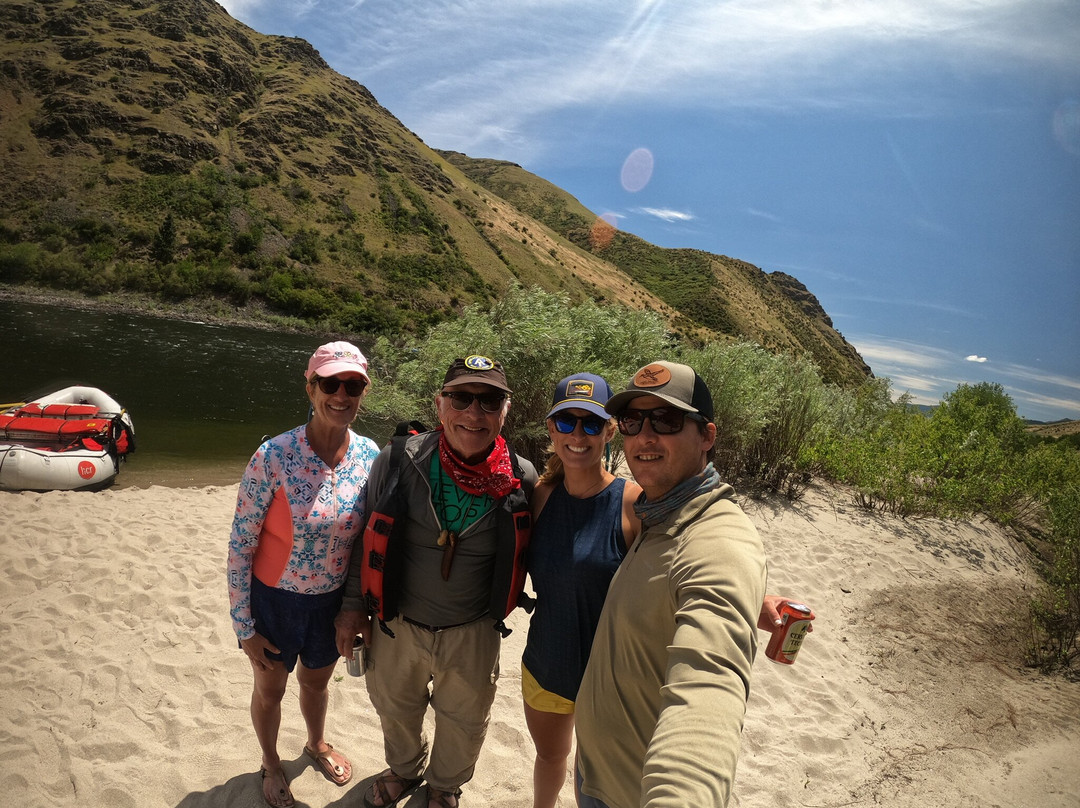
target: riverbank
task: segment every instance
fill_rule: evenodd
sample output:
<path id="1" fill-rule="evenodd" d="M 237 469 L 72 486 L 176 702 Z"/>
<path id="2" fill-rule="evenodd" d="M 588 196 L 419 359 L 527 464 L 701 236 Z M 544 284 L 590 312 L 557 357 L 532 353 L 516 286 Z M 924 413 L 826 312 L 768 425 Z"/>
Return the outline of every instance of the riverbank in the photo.
<path id="1" fill-rule="evenodd" d="M 781 667 L 758 652 L 732 806 L 829 806 L 1075 808 L 1080 786 L 1074 751 L 1080 747 L 1080 684 L 1034 674 L 1022 667 L 1024 608 L 1038 585 L 1024 550 L 1004 529 L 982 521 L 905 520 L 856 509 L 840 489 L 814 486 L 798 504 L 775 499 L 744 504 L 770 555 L 770 590 L 796 595 L 812 605 L 818 617 L 795 665 Z M 27 808 L 104 805 L 122 808 L 260 807 L 258 748 L 249 720 L 250 670 L 234 639 L 228 615 L 224 564 L 236 488 L 232 487 L 116 489 L 95 493 L 0 493 L 0 552 L 0 736 L 5 750 L 0 785 L 9 803 Z M 293 677 L 284 705 L 281 749 L 298 803 L 313 808 L 359 806 L 364 788 L 384 766 L 378 722 L 360 680 L 345 675 L 331 681 L 328 738 L 354 762 L 355 780 L 342 790 L 318 775 L 302 752 L 304 741 Z M 504 645 L 501 680 L 484 750 L 462 802 L 470 808 L 527 808 L 531 803 L 531 744 L 521 711 L 519 666 L 528 620 L 519 610 L 509 620 L 514 632 Z M 567 786 L 559 807 L 572 808 L 573 798 Z M 415 795 L 402 808 L 423 806 Z"/>
<path id="2" fill-rule="evenodd" d="M 175 303 L 165 303 L 149 296 L 131 292 L 113 292 L 105 296 L 95 297 L 72 291 L 0 284 L 0 299 L 39 304 L 84 311 L 111 313 L 134 314 L 184 321 L 236 326 L 286 333 L 312 335 L 364 341 L 363 335 L 341 335 L 296 319 L 275 314 L 262 304 L 250 303 L 242 307 L 232 306 L 221 300 L 193 299 Z"/>

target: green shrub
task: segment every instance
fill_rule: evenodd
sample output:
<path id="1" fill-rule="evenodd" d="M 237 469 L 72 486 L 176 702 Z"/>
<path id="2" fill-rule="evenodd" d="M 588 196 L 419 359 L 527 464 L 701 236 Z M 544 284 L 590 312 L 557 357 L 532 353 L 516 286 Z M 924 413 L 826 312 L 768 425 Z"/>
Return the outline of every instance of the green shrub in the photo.
<path id="1" fill-rule="evenodd" d="M 810 439 L 817 425 L 825 416 L 825 389 L 817 369 L 809 358 L 793 358 L 769 353 L 759 346 L 744 342 L 731 345 L 714 344 L 684 352 L 682 360 L 696 369 L 712 391 L 718 435 L 714 463 L 722 477 L 755 490 L 782 492 L 793 498 L 800 496 L 810 478 L 807 472 Z"/>
<path id="2" fill-rule="evenodd" d="M 460 317 L 437 325 L 420 338 L 397 346 L 385 337 L 376 343 L 372 369 L 379 377 L 365 406 L 373 413 L 391 421 L 416 419 L 435 424 L 434 396 L 441 386 L 445 371 L 454 358 L 478 353 L 502 362 L 514 393 L 504 432 L 519 453 L 542 466 L 548 441 L 544 421 L 557 381 L 572 372 L 593 372 L 605 377 L 618 390 L 638 367 L 672 351 L 663 322 L 656 314 L 587 302 L 573 307 L 565 296 L 514 286 L 503 298 L 489 306 L 468 306 Z"/>
<path id="3" fill-rule="evenodd" d="M 319 233 L 312 229 L 302 229 L 291 239 L 288 253 L 290 257 L 299 262 L 310 265 L 318 264 L 321 260 L 320 249 L 322 239 Z"/>
<path id="4" fill-rule="evenodd" d="M 0 281 L 16 284 L 31 283 L 37 281 L 37 272 L 36 267 L 40 259 L 41 251 L 35 244 L 29 243 L 0 245 Z"/>
<path id="5" fill-rule="evenodd" d="M 1080 626 L 1080 454 L 1068 444 L 1059 442 L 1054 444 L 1040 443 L 1029 451 L 1025 459 L 1025 478 L 1032 498 L 1042 507 L 1035 522 L 1045 525 L 1046 550 L 1044 554 L 1046 587 L 1030 604 L 1034 632 L 1030 650 L 1030 664 L 1049 670 L 1069 667 L 1080 654 L 1077 643 Z"/>
<path id="6" fill-rule="evenodd" d="M 929 446 L 925 475 L 933 481 L 933 498 L 938 501 L 942 514 L 960 516 L 981 512 L 1005 524 L 1013 518 L 1023 495 L 1023 487 L 1017 473 L 1022 455 L 1028 444 L 1023 422 L 1016 413 L 1015 406 L 999 384 L 981 383 L 974 386 L 963 384 L 945 397 L 930 419 Z"/>

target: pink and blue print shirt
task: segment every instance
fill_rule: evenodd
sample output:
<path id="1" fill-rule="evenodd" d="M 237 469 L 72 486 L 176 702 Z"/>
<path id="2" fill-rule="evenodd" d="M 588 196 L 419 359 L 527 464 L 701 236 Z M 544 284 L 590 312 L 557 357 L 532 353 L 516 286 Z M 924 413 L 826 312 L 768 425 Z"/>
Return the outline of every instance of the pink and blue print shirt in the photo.
<path id="1" fill-rule="evenodd" d="M 312 449 L 306 440 L 306 426 L 301 426 L 263 442 L 250 461 L 240 483 L 228 551 L 228 582 L 232 623 L 239 639 L 248 639 L 256 632 L 251 611 L 251 589 L 253 576 L 268 586 L 303 594 L 319 594 L 333 591 L 343 585 L 348 572 L 351 550 L 363 520 L 369 470 L 379 450 L 374 442 L 350 430 L 347 453 L 336 468 L 330 468 Z"/>

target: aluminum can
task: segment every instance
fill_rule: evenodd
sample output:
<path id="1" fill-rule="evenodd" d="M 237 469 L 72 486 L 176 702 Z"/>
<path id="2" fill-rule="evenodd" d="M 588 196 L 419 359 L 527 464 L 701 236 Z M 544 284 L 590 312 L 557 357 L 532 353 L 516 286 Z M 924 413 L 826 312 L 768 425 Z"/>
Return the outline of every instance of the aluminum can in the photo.
<path id="1" fill-rule="evenodd" d="M 781 625 L 773 632 L 765 653 L 767 657 L 775 662 L 783 664 L 793 664 L 809 628 L 811 622 L 815 616 L 809 606 L 789 602 L 784 604 L 780 610 Z"/>
<path id="2" fill-rule="evenodd" d="M 366 647 L 362 637 L 356 637 L 353 644 L 352 655 L 346 659 L 346 666 L 348 674 L 355 677 L 363 676 L 366 671 Z"/>

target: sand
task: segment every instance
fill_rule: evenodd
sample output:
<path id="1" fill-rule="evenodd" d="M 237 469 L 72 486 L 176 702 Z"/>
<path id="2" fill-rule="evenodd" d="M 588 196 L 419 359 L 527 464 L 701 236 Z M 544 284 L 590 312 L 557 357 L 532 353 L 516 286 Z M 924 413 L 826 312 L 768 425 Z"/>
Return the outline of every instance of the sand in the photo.
<path id="1" fill-rule="evenodd" d="M 902 520 L 859 510 L 837 489 L 812 489 L 803 501 L 746 504 L 770 552 L 771 591 L 800 596 L 818 615 L 795 666 L 780 666 L 758 655 L 733 806 L 994 806 L 1052 808 L 1080 805 L 1080 685 L 1023 669 L 1025 607 L 1037 584 L 1024 551 L 1005 531 L 981 521 Z M 260 806 L 259 753 L 248 715 L 251 674 L 228 620 L 224 564 L 236 487 L 152 488 L 85 493 L 0 493 L 0 804 L 27 808 L 35 806 Z M 280 747 L 300 806 L 361 806 L 364 787 L 383 766 L 380 733 L 362 681 L 346 674 L 331 681 L 328 739 L 351 757 L 357 776 L 343 789 L 325 780 L 301 753 L 304 739 L 293 679 L 285 701 Z M 530 807 L 532 747 L 520 709 L 519 663 L 528 617 L 515 612 L 503 654 L 503 672 L 486 744 L 463 806 Z M 568 786 L 559 805 L 574 805 Z M 418 794 L 402 805 L 424 805 Z"/>

